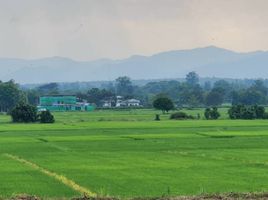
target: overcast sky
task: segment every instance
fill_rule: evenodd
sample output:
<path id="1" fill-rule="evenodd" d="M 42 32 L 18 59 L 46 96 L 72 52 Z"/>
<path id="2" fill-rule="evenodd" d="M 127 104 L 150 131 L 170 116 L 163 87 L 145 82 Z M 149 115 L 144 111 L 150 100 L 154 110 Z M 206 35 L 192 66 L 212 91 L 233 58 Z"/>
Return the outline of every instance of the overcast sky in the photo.
<path id="1" fill-rule="evenodd" d="M 134 54 L 149 55 L 163 51 L 179 49 L 185 49 L 213 45 L 238 51 L 268 50 L 268 0 L 0 0 L 0 57 L 37 58 L 55 56 L 62 56 L 80 60 L 91 60 L 105 57 L 112 58 L 124 58 Z"/>

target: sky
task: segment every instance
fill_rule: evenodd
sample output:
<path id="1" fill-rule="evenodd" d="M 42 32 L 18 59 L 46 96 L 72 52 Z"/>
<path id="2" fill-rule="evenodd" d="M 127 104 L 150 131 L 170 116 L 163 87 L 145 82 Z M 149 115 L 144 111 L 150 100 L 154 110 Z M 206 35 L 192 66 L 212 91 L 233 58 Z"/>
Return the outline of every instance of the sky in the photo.
<path id="1" fill-rule="evenodd" d="M 268 11 L 268 0 L 262 0 L 0 0 L 0 57 L 32 59 L 55 56 L 67 57 L 77 60 L 92 60 L 103 58 L 121 59 L 134 55 L 151 55 L 159 52 L 171 50 L 188 49 L 213 45 L 235 51 L 244 52 L 259 50 L 268 50 Z"/>

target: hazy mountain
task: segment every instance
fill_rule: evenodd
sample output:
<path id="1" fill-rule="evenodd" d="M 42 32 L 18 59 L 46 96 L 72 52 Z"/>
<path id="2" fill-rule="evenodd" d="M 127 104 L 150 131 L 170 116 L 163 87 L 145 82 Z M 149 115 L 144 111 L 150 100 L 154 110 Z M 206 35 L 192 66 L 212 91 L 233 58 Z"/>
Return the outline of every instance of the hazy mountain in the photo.
<path id="1" fill-rule="evenodd" d="M 125 75 L 129 76 L 133 79 L 148 79 L 171 78 L 177 78 L 184 77 L 186 73 L 193 70 L 197 72 L 202 76 L 211 76 L 237 78 L 268 78 L 268 72 L 267 68 L 268 64 L 268 52 L 261 51 L 246 53 L 239 53 L 224 49 L 219 48 L 212 46 L 200 48 L 189 50 L 179 50 L 160 53 L 150 56 L 142 56 L 136 55 L 126 59 L 118 60 L 103 59 L 94 61 L 82 62 L 60 57 L 45 58 L 36 60 L 8 59 L 6 58 L 0 59 L 0 80 L 5 80 L 13 79 L 21 83 L 63 82 L 107 80 L 113 80 L 119 76 Z"/>

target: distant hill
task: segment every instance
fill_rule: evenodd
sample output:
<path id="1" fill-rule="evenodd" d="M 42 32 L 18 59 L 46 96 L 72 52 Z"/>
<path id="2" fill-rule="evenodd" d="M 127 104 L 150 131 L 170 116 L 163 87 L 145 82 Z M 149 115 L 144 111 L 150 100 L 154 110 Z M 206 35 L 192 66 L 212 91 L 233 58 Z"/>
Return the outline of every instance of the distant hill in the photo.
<path id="1" fill-rule="evenodd" d="M 102 80 L 113 80 L 119 76 L 125 75 L 129 76 L 133 79 L 154 79 L 177 78 L 183 77 L 190 71 L 195 71 L 203 77 L 240 78 L 268 78 L 268 52 L 261 51 L 245 53 L 240 53 L 212 46 L 187 50 L 178 50 L 159 53 L 151 56 L 141 56 L 137 55 L 121 60 L 100 59 L 102 60 L 81 62 L 61 57 L 53 57 L 34 60 L 14 59 L 0 58 L 0 80 L 5 80 L 13 79 L 20 83 L 34 83 L 57 82 L 93 81 Z"/>

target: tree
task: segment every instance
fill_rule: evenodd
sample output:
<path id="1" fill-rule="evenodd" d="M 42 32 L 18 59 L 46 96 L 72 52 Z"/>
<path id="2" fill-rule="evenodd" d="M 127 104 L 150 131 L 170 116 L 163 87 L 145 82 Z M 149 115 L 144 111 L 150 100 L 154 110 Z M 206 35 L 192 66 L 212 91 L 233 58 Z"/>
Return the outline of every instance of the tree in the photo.
<path id="1" fill-rule="evenodd" d="M 224 103 L 225 102 L 229 102 L 231 101 L 230 98 L 230 94 L 232 90 L 232 86 L 225 80 L 219 80 L 215 82 L 214 85 L 213 90 L 215 90 L 221 93 L 223 98 Z"/>
<path id="2" fill-rule="evenodd" d="M 186 83 L 184 83 L 180 85 L 179 95 L 179 99 L 178 100 L 179 104 L 184 105 L 188 105 L 192 107 L 195 107 L 202 104 L 203 102 L 203 91 L 200 85 L 198 84 L 194 85 L 190 85 Z"/>
<path id="3" fill-rule="evenodd" d="M 116 80 L 116 93 L 117 95 L 126 96 L 131 96 L 133 93 L 133 86 L 130 78 L 126 76 L 122 76 L 124 77 L 118 77 Z"/>
<path id="4" fill-rule="evenodd" d="M 186 76 L 186 80 L 187 84 L 191 85 L 191 86 L 195 85 L 199 83 L 199 77 L 197 73 L 195 72 L 189 72 Z"/>
<path id="5" fill-rule="evenodd" d="M 250 88 L 251 89 L 255 91 L 261 92 L 260 93 L 264 96 L 266 96 L 268 91 L 267 87 L 265 86 L 263 81 L 261 80 L 255 80 L 253 84 Z"/>
<path id="6" fill-rule="evenodd" d="M 207 95 L 205 99 L 205 104 L 208 106 L 218 106 L 222 104 L 224 99 L 224 95 L 219 89 L 213 88 Z"/>
<path id="7" fill-rule="evenodd" d="M 91 88 L 87 93 L 78 93 L 77 96 L 81 101 L 84 100 L 86 100 L 91 103 L 95 103 L 97 106 L 101 106 L 103 100 L 108 100 L 115 101 L 115 94 L 112 92 L 108 90 L 104 89 L 95 88 Z"/>
<path id="8" fill-rule="evenodd" d="M 240 101 L 239 103 L 247 105 L 264 104 L 265 102 L 265 100 L 266 96 L 265 96 L 259 91 L 252 89 L 254 88 L 250 88 L 244 91 L 240 92 Z"/>
<path id="9" fill-rule="evenodd" d="M 1 82 L 0 85 L 0 112 L 8 112 L 14 108 L 18 103 L 25 103 L 26 101 L 26 97 L 24 93 L 20 90 L 18 85 L 13 81 L 11 80 L 12 81 L 5 82 Z"/>
<path id="10" fill-rule="evenodd" d="M 265 119 L 267 115 L 266 116 L 265 109 L 263 106 L 259 106 L 255 105 L 253 106 L 237 105 L 233 105 L 228 111 L 229 117 L 232 119 Z"/>
<path id="11" fill-rule="evenodd" d="M 259 106 L 255 105 L 254 108 L 256 114 L 256 118 L 259 119 L 261 119 L 265 118 L 265 107 L 263 106 Z"/>
<path id="12" fill-rule="evenodd" d="M 203 89 L 206 91 L 210 91 L 212 87 L 211 86 L 211 82 L 210 81 L 206 81 L 204 84 Z"/>
<path id="13" fill-rule="evenodd" d="M 49 110 L 45 111 L 42 111 L 39 116 L 40 118 L 40 123 L 54 123 L 55 121 L 54 117 Z"/>
<path id="14" fill-rule="evenodd" d="M 47 83 L 49 84 L 42 85 L 37 88 L 38 92 L 42 95 L 55 95 L 59 94 L 59 90 L 58 86 L 59 87 L 57 83 Z"/>
<path id="15" fill-rule="evenodd" d="M 12 110 L 10 114 L 11 114 L 12 120 L 14 122 L 23 122 L 27 123 L 32 122 L 36 122 L 38 118 L 37 112 L 37 108 L 34 106 L 27 104 L 22 103 L 20 104 L 19 104 Z"/>
<path id="16" fill-rule="evenodd" d="M 27 99 L 29 104 L 37 106 L 39 104 L 39 100 L 40 94 L 37 90 L 30 90 L 26 91 L 26 93 Z"/>
<path id="17" fill-rule="evenodd" d="M 153 107 L 156 109 L 160 110 L 164 113 L 167 112 L 167 113 L 174 108 L 174 105 L 171 99 L 164 97 L 159 97 L 161 98 L 157 98 L 153 103 Z"/>

